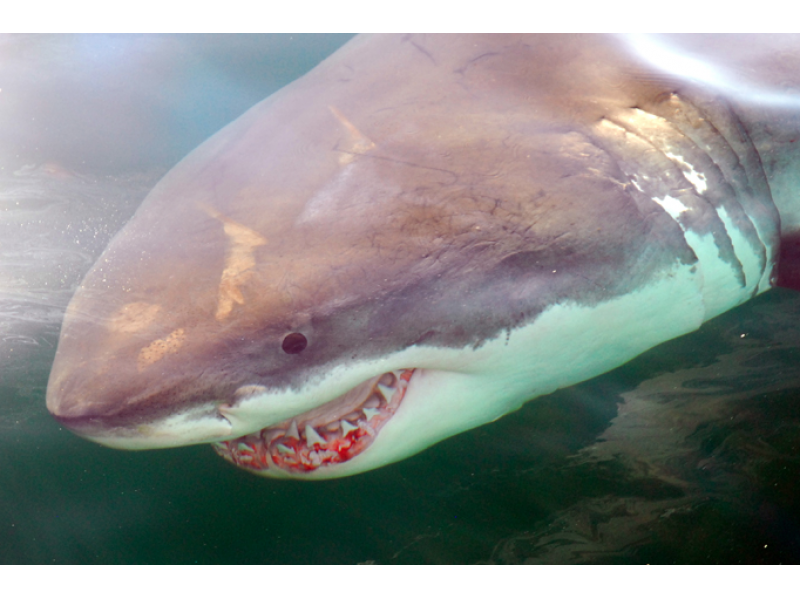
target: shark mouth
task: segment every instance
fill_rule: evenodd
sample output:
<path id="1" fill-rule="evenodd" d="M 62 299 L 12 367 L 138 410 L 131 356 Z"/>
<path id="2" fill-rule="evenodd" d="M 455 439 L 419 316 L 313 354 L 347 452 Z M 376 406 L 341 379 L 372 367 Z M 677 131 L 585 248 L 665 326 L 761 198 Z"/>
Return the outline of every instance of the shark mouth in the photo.
<path id="1" fill-rule="evenodd" d="M 213 444 L 215 451 L 228 461 L 242 468 L 258 472 L 274 469 L 279 469 L 292 473 L 307 473 L 323 467 L 343 463 L 358 455 L 369 447 L 382 427 L 394 416 L 404 397 L 414 369 L 403 369 L 384 373 L 367 381 L 341 396 L 313 410 L 296 416 L 290 420 L 235 439 Z"/>

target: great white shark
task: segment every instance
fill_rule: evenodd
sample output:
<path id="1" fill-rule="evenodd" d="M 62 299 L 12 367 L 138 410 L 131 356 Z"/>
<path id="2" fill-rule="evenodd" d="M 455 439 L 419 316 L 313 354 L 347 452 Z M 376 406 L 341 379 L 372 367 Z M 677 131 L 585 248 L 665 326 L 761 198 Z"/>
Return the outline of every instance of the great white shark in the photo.
<path id="1" fill-rule="evenodd" d="M 348 476 L 403 459 L 445 438 L 512 413 L 528 400 L 601 374 L 779 284 L 797 288 L 796 243 L 799 224 L 800 40 L 794 37 L 537 35 L 387 35 L 356 37 L 305 76 L 263 101 L 197 148 L 162 179 L 87 274 L 67 309 L 47 392 L 47 407 L 57 420 L 79 435 L 113 448 L 140 449 L 211 443 L 222 457 L 259 475 L 309 479 Z"/>

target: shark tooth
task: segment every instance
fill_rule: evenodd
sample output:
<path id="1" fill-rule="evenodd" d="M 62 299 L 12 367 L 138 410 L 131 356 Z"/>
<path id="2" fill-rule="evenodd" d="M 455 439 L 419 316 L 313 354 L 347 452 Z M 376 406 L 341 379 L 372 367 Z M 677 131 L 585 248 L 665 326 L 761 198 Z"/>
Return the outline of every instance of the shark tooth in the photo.
<path id="1" fill-rule="evenodd" d="M 277 445 L 276 443 L 276 448 L 280 454 L 296 454 L 295 450 L 283 444 L 279 443 Z"/>
<path id="2" fill-rule="evenodd" d="M 307 424 L 305 428 L 305 435 L 306 441 L 309 446 L 313 446 L 315 444 L 326 445 L 327 441 L 318 434 L 311 426 Z"/>
<path id="3" fill-rule="evenodd" d="M 285 436 L 296 439 L 296 440 L 300 440 L 300 437 L 297 425 L 296 420 L 293 420 L 288 431 L 286 432 Z"/>
<path id="4" fill-rule="evenodd" d="M 381 411 L 379 409 L 373 408 L 365 408 L 361 410 L 365 415 L 367 421 L 371 420 L 373 417 L 379 415 Z"/>
<path id="5" fill-rule="evenodd" d="M 355 425 L 353 425 L 347 421 L 346 420 L 341 420 L 340 422 L 344 437 L 345 436 L 351 431 L 359 429 L 359 427 Z"/>
<path id="6" fill-rule="evenodd" d="M 391 402 L 391 400 L 394 394 L 395 390 L 394 388 L 390 387 L 384 385 L 379 383 L 377 386 L 377 388 L 384 397 L 387 403 Z"/>

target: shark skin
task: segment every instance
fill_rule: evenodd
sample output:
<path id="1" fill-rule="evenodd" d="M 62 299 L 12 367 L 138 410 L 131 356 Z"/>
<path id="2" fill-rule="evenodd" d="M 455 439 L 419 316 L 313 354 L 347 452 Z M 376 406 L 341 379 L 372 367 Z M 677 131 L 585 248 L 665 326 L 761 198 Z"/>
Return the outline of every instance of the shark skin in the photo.
<path id="1" fill-rule="evenodd" d="M 302 78 L 264 100 L 197 148 L 160 181 L 86 276 L 67 309 L 47 394 L 47 408 L 57 420 L 77 434 L 110 447 L 133 450 L 210 443 L 224 459 L 261 476 L 317 479 L 352 475 L 406 458 L 452 435 L 497 419 L 536 397 L 607 372 L 662 342 L 695 330 L 704 322 L 781 283 L 793 283 L 790 249 L 800 227 L 797 195 L 799 108 L 793 104 L 800 40 L 794 37 L 535 35 L 388 35 L 356 37 Z"/>

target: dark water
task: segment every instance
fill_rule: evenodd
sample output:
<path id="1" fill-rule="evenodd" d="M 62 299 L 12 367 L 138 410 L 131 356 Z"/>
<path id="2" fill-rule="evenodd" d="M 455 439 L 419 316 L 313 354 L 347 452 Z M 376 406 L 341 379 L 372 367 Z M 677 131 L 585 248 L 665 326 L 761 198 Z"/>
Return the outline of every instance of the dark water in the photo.
<path id="1" fill-rule="evenodd" d="M 193 146 L 257 100 L 310 67 L 347 38 L 262 38 L 80 37 L 0 38 L 1 125 L 16 124 L 0 142 L 0 511 L 0 563 L 797 563 L 800 551 L 800 294 L 775 290 L 707 324 L 699 332 L 664 344 L 605 376 L 540 399 L 497 422 L 446 441 L 402 463 L 351 478 L 314 484 L 260 479 L 229 466 L 205 446 L 135 453 L 111 450 L 84 441 L 61 429 L 45 412 L 44 393 L 63 308 L 80 277 L 158 177 Z"/>

